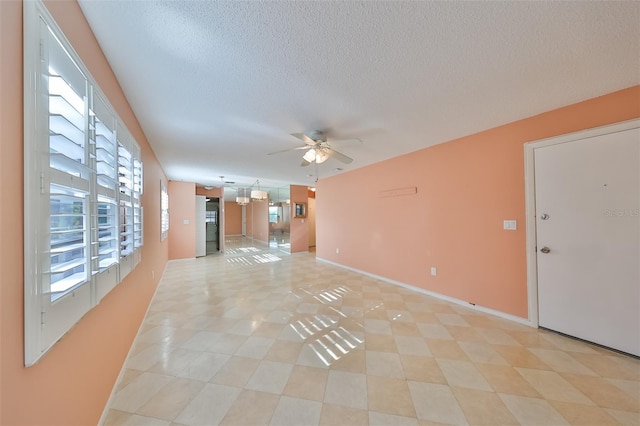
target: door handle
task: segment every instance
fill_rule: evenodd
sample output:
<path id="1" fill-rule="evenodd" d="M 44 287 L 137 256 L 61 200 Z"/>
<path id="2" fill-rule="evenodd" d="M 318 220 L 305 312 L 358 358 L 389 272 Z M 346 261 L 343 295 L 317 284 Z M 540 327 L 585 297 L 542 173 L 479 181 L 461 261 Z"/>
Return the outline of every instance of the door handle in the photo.
<path id="1" fill-rule="evenodd" d="M 541 252 L 545 254 L 549 253 L 551 251 L 550 248 L 549 248 L 545 246 L 540 249 Z"/>

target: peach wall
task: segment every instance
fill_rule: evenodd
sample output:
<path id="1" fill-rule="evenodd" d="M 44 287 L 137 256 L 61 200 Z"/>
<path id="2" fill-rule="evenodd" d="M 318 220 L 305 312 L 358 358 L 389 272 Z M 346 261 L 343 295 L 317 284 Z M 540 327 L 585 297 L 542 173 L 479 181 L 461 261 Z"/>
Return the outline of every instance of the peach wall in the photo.
<path id="1" fill-rule="evenodd" d="M 242 206 L 232 201 L 224 201 L 225 223 L 225 235 L 242 235 Z"/>
<path id="2" fill-rule="evenodd" d="M 195 183 L 187 182 L 169 181 L 168 187 L 169 203 L 169 259 L 195 258 L 196 254 L 196 197 L 196 190 Z"/>
<path id="3" fill-rule="evenodd" d="M 76 3 L 65 1 L 46 2 L 47 6 L 97 82 L 140 145 L 145 170 L 142 203 L 144 207 L 144 244 L 141 263 L 33 367 L 24 368 L 23 339 L 23 185 L 23 110 L 22 1 L 0 1 L 0 52 L 2 60 L 0 71 L 0 250 L 0 352 L 0 425 L 88 425 L 97 423 L 166 264 L 169 244 L 160 241 L 160 180 L 164 175 L 119 85 Z"/>
<path id="4" fill-rule="evenodd" d="M 206 189 L 202 187 L 197 186 L 196 188 L 195 195 L 200 195 L 208 197 L 217 198 L 221 198 L 222 196 L 222 188 L 216 187 L 209 190 Z"/>
<path id="5" fill-rule="evenodd" d="M 246 225 L 246 229 L 245 229 L 247 238 L 248 237 L 252 237 L 253 233 L 253 229 L 252 210 L 252 205 L 251 203 L 246 205 L 245 209 Z"/>
<path id="6" fill-rule="evenodd" d="M 290 204 L 291 214 L 290 235 L 291 253 L 302 252 L 307 252 L 309 247 L 308 230 L 308 223 L 307 219 L 296 218 L 293 210 L 295 203 L 308 203 L 308 186 L 292 185 L 290 187 Z"/>
<path id="7" fill-rule="evenodd" d="M 253 229 L 254 231 L 254 238 L 264 242 L 268 244 L 269 238 L 269 232 L 268 209 L 269 205 L 268 200 L 258 202 L 254 202 L 254 223 Z"/>
<path id="8" fill-rule="evenodd" d="M 308 198 L 307 213 L 308 235 L 308 243 L 309 247 L 316 247 L 316 207 L 315 192 L 312 192 L 313 196 Z"/>
<path id="9" fill-rule="evenodd" d="M 640 117 L 640 85 L 552 111 L 322 180 L 317 184 L 317 255 L 321 258 L 519 317 L 527 318 L 527 299 L 525 241 L 524 143 L 531 141 Z M 381 197 L 380 191 L 416 186 L 418 194 L 386 198 Z M 518 231 L 504 231 L 502 227 L 504 219 L 517 219 Z M 437 267 L 437 277 L 430 276 L 430 266 Z"/>
<path id="10" fill-rule="evenodd" d="M 246 206 L 246 212 L 247 226 L 246 228 L 247 236 L 262 242 L 268 243 L 269 237 L 268 206 L 268 200 L 263 201 L 253 201 Z"/>

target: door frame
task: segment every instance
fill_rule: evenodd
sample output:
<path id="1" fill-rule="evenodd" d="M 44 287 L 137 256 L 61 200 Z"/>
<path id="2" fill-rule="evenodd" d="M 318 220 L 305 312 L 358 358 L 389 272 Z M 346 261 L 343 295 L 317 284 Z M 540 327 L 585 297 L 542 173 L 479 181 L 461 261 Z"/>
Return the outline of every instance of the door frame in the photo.
<path id="1" fill-rule="evenodd" d="M 225 221 L 226 219 L 225 214 L 225 210 L 224 187 L 221 190 L 221 196 L 219 197 L 218 212 L 217 218 L 218 220 L 218 249 L 219 253 L 224 253 L 225 233 Z"/>
<path id="2" fill-rule="evenodd" d="M 526 252 L 528 304 L 528 319 L 531 326 L 539 327 L 538 300 L 537 253 L 535 187 L 535 172 L 534 168 L 535 150 L 541 148 L 564 143 L 576 142 L 580 140 L 628 130 L 640 127 L 640 118 L 612 124 L 530 142 L 524 144 L 525 168 L 525 209 L 526 231 Z"/>
<path id="3" fill-rule="evenodd" d="M 197 195 L 195 197 L 195 244 L 195 257 L 203 257 L 207 255 L 206 250 L 206 210 L 207 196 Z M 200 251 L 203 241 L 204 239 L 204 254 Z"/>

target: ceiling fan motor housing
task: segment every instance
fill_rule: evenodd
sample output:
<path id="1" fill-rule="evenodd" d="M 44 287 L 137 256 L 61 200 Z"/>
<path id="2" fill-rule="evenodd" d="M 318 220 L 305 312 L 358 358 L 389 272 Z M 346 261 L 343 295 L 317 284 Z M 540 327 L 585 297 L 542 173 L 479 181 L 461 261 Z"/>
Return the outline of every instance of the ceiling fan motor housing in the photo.
<path id="1" fill-rule="evenodd" d="M 313 131 L 307 131 L 306 136 L 316 142 L 326 142 L 326 137 L 321 131 L 315 130 L 311 130 Z"/>

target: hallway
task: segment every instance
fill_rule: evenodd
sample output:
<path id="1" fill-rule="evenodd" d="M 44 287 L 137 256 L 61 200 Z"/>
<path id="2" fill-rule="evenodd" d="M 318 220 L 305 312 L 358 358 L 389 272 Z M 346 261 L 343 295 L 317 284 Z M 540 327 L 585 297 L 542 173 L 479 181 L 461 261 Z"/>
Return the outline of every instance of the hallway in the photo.
<path id="1" fill-rule="evenodd" d="M 105 419 L 107 425 L 137 424 L 152 425 L 247 425 L 251 424 L 328 425 L 524 424 L 533 425 L 588 424 L 640 424 L 640 361 L 582 342 L 491 316 L 317 261 L 313 253 L 290 255 L 276 246 L 252 245 L 246 238 L 228 239 L 225 255 L 170 261 L 128 359 Z"/>

